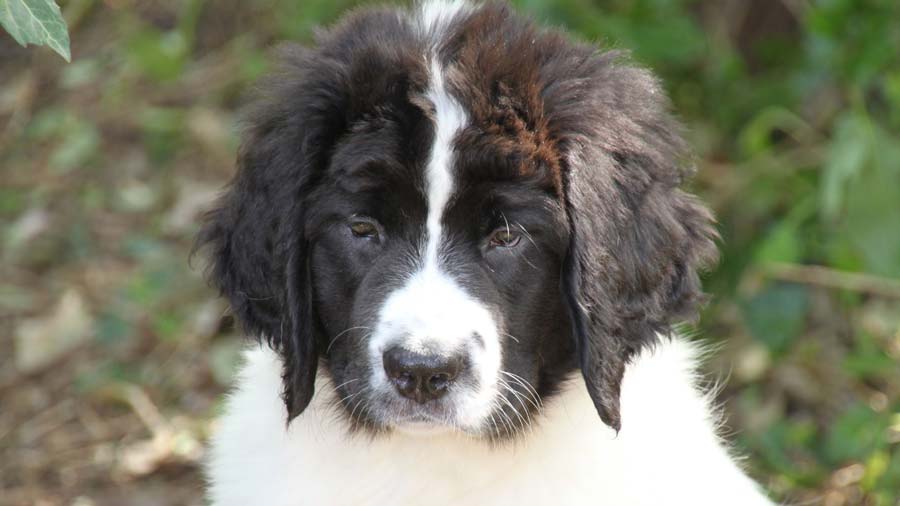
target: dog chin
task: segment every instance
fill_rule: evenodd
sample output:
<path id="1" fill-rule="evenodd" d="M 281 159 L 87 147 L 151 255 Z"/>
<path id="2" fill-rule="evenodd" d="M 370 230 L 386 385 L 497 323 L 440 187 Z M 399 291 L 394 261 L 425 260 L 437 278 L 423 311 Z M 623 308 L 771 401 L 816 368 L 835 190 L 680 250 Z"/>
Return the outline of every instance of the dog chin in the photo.
<path id="1" fill-rule="evenodd" d="M 392 426 L 394 430 L 400 433 L 416 437 L 430 437 L 442 435 L 457 431 L 458 429 L 450 425 L 444 423 L 422 419 L 414 419 L 395 422 Z"/>
<path id="2" fill-rule="evenodd" d="M 412 407 L 406 406 L 407 409 L 394 409 L 389 417 L 387 425 L 397 432 L 408 435 L 423 437 L 454 433 L 474 434 L 477 430 L 471 430 L 463 424 L 452 414 L 447 412 L 446 407 L 434 408 L 419 406 Z"/>

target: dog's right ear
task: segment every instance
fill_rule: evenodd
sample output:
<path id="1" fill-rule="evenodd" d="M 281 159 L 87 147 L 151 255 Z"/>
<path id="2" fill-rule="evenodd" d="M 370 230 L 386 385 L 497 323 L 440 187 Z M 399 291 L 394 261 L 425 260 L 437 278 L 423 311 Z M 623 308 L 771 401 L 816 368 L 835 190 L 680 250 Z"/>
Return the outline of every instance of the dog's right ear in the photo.
<path id="1" fill-rule="evenodd" d="M 267 342 L 283 359 L 284 399 L 290 420 L 302 412 L 311 400 L 318 361 L 317 342 L 308 264 L 304 212 L 304 199 L 323 172 L 328 148 L 326 140 L 335 138 L 342 127 L 341 98 L 332 80 L 327 79 L 330 65 L 305 48 L 291 47 L 281 51 L 282 70 L 260 85 L 257 96 L 245 112 L 243 137 L 237 160 L 237 172 L 224 194 L 207 215 L 195 247 L 204 249 L 209 257 L 208 278 L 229 301 L 234 314 L 247 334 Z"/>

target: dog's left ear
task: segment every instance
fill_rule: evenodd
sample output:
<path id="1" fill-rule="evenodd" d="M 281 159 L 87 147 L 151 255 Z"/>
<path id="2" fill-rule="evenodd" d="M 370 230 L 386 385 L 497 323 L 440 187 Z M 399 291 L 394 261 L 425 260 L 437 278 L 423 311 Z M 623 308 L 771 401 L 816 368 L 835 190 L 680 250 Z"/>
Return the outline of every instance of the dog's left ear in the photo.
<path id="1" fill-rule="evenodd" d="M 593 401 L 604 423 L 619 431 L 621 425 L 619 394 L 625 367 L 632 356 L 670 331 L 673 324 L 693 317 L 703 296 L 697 271 L 717 260 L 712 214 L 692 196 L 677 188 L 690 170 L 678 123 L 668 113 L 668 104 L 654 77 L 649 72 L 598 57 L 591 78 L 580 81 L 591 87 L 576 94 L 583 109 L 572 111 L 570 118 L 580 125 L 565 145 L 564 192 L 570 229 L 569 247 L 564 270 L 563 283 L 572 318 L 579 364 Z"/>

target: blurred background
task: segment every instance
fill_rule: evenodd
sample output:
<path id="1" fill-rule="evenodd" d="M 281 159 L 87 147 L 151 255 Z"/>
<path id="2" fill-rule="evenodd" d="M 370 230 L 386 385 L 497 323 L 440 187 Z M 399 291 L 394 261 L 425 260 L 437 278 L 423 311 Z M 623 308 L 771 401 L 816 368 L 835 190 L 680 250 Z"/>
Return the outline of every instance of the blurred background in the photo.
<path id="1" fill-rule="evenodd" d="M 203 505 L 200 469 L 204 441 L 231 377 L 242 342 L 222 300 L 202 280 L 202 260 L 190 267 L 187 258 L 200 213 L 232 174 L 236 145 L 235 113 L 248 86 L 268 68 L 270 47 L 285 39 L 308 42 L 315 26 L 331 22 L 354 3 L 346 0 L 73 0 L 60 2 L 73 40 L 70 65 L 45 48 L 22 49 L 4 32 L 0 38 L 0 505 Z M 603 46 L 631 49 L 636 60 L 660 73 L 688 132 L 700 168 L 692 187 L 713 207 L 720 221 L 722 262 L 705 280 L 712 298 L 699 325 L 699 335 L 721 347 L 707 369 L 724 383 L 720 398 L 729 418 L 727 427 L 750 472 L 779 499 L 797 504 L 900 506 L 900 54 L 900 3 L 894 0 L 518 0 L 517 8 Z"/>

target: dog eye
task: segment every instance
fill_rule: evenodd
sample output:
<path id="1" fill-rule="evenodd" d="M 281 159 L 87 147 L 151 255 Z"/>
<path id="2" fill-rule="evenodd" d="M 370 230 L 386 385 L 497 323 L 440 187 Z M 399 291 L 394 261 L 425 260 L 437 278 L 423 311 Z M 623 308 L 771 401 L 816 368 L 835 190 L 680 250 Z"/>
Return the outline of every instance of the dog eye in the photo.
<path id="1" fill-rule="evenodd" d="M 504 227 L 495 231 L 490 238 L 489 245 L 492 247 L 503 247 L 508 248 L 516 246 L 522 237 L 516 232 Z"/>
<path id="2" fill-rule="evenodd" d="M 370 221 L 358 220 L 350 221 L 349 227 L 352 233 L 356 237 L 373 239 L 378 238 L 378 229 L 376 225 Z"/>

